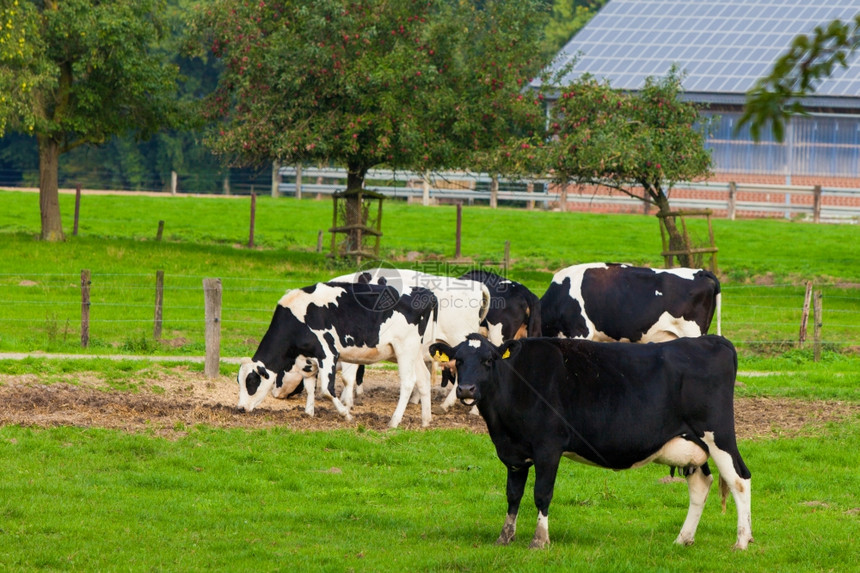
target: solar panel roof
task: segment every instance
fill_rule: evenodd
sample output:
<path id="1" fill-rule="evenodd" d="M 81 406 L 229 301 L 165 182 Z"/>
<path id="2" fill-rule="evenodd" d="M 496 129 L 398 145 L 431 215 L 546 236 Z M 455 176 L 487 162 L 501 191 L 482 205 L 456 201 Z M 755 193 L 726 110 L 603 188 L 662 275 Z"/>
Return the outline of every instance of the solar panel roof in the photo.
<path id="1" fill-rule="evenodd" d="M 647 77 L 665 77 L 674 63 L 684 73 L 683 86 L 688 95 L 697 92 L 711 94 L 711 101 L 730 101 L 744 95 L 757 79 L 769 72 L 775 60 L 786 51 L 797 34 L 810 34 L 817 25 L 825 25 L 834 19 L 851 20 L 860 10 L 860 0 L 612 0 L 562 49 L 552 67 L 553 71 L 579 58 L 562 84 L 586 72 L 598 78 L 607 80 L 614 89 L 639 90 Z M 855 53 L 848 68 L 835 67 L 833 74 L 817 87 L 815 98 L 832 100 L 842 98 L 860 99 L 860 57 Z"/>

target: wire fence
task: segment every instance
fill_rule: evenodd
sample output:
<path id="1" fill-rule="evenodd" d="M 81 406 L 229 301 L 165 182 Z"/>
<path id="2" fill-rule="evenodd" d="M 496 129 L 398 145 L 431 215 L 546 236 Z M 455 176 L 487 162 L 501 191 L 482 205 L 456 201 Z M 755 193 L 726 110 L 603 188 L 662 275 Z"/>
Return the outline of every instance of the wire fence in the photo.
<path id="1" fill-rule="evenodd" d="M 88 279 L 88 300 L 83 301 L 81 276 L 73 274 L 0 274 L 0 352 L 34 351 L 59 352 L 82 351 L 82 330 L 87 329 L 87 348 L 91 351 L 151 354 L 162 353 L 201 356 L 205 351 L 204 277 L 178 274 L 164 276 L 161 314 L 156 313 L 156 274 L 118 274 L 92 273 Z M 752 350 L 783 349 L 798 346 L 806 289 L 804 284 L 750 285 L 723 285 L 722 333 L 739 347 Z M 311 281 L 235 276 L 221 278 L 223 297 L 221 312 L 221 349 L 224 356 L 252 355 L 268 326 L 277 301 L 287 290 L 304 286 Z M 809 317 L 810 334 L 815 321 L 820 324 L 821 344 L 833 349 L 860 348 L 860 287 L 831 283 L 813 285 L 822 297 L 822 315 Z M 159 316 L 160 335 L 155 334 Z"/>

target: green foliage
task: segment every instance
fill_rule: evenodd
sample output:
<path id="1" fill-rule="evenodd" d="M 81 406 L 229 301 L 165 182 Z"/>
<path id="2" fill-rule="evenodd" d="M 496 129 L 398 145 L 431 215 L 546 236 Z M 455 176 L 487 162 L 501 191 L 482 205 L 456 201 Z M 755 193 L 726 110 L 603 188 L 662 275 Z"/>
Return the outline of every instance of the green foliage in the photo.
<path id="1" fill-rule="evenodd" d="M 553 0 L 550 18 L 546 26 L 544 52 L 548 60 L 554 57 L 571 38 L 588 23 L 591 18 L 606 4 L 607 0 Z"/>
<path id="2" fill-rule="evenodd" d="M 419 169 L 464 164 L 467 153 L 493 146 L 506 134 L 512 119 L 506 112 L 518 102 L 519 88 L 545 63 L 535 58 L 539 32 L 540 1 L 494 3 L 411 0 L 403 2 L 323 0 L 312 3 L 283 1 L 248 3 L 237 0 L 222 0 L 205 6 L 195 22 L 196 37 L 225 63 L 219 88 L 211 99 L 210 118 L 225 120 L 215 128 L 211 142 L 217 151 L 238 162 L 264 163 L 276 158 L 286 163 L 316 163 L 332 161 L 348 166 L 359 180 L 371 166 L 382 163 Z"/>
<path id="3" fill-rule="evenodd" d="M 10 24 L 0 47 L 0 80 L 7 105 L 0 108 L 1 129 L 8 123 L 23 131 L 44 136 L 61 143 L 63 151 L 81 143 L 102 143 L 113 134 L 132 131 L 143 136 L 151 135 L 172 112 L 176 81 L 176 67 L 166 64 L 162 56 L 154 51 L 154 43 L 162 33 L 158 14 L 164 3 L 160 0 L 128 1 L 105 3 L 88 0 L 73 0 L 56 3 L 10 2 L 4 8 L 4 21 Z"/>
<path id="4" fill-rule="evenodd" d="M 860 428 L 855 420 L 826 428 L 819 437 L 741 442 L 739 447 L 753 475 L 753 530 L 756 541 L 747 552 L 732 551 L 736 524 L 733 502 L 722 515 L 715 490 L 707 503 L 694 546 L 683 548 L 672 545 L 686 513 L 687 489 L 684 483 L 659 483 L 667 468 L 655 466 L 614 473 L 562 460 L 551 510 L 551 546 L 546 552 L 526 549 L 537 517 L 530 495 L 533 473 L 520 512 L 517 539 L 507 548 L 492 545 L 505 517 L 504 471 L 487 436 L 458 431 L 324 432 L 214 430 L 203 427 L 184 428 L 188 435 L 175 440 L 96 429 L 0 427 L 0 464 L 5 467 L 0 512 L 3 564 L 11 570 L 58 569 L 91 570 L 281 570 L 285 563 L 298 570 L 506 570 L 569 569 L 571 564 L 611 571 L 673 570 L 770 572 L 776 570 L 851 570 L 855 543 L 857 496 L 852 469 L 859 463 Z"/>
<path id="5" fill-rule="evenodd" d="M 613 90 L 608 83 L 601 83 L 588 76 L 581 77 L 563 89 L 550 117 L 550 131 L 554 139 L 545 148 L 547 167 L 560 184 L 601 184 L 620 190 L 634 197 L 660 205 L 665 198 L 665 186 L 671 187 L 676 181 L 693 180 L 710 174 L 710 153 L 704 147 L 705 128 L 695 105 L 681 100 L 681 76 L 673 69 L 667 77 L 660 80 L 649 78 L 641 92 L 630 94 Z"/>
<path id="6" fill-rule="evenodd" d="M 847 67 L 852 56 L 860 46 L 860 12 L 850 21 L 833 20 L 825 26 L 817 26 L 811 35 L 798 35 L 793 41 L 787 52 L 778 58 L 769 74 L 759 79 L 747 95 L 745 110 L 736 127 L 736 131 L 749 123 L 751 136 L 756 140 L 760 140 L 762 129 L 770 125 L 775 140 L 783 142 L 785 125 L 792 115 L 806 113 L 800 98 L 814 93 L 820 80 L 830 76 L 836 66 Z"/>

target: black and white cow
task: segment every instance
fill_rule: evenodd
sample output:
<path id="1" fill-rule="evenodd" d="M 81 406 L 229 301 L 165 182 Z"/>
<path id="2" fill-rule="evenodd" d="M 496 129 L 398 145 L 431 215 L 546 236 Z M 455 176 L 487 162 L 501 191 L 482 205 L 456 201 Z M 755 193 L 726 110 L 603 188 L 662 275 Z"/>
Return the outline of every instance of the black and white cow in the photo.
<path id="1" fill-rule="evenodd" d="M 712 272 L 701 269 L 678 268 L 661 270 L 618 264 L 591 263 L 572 266 L 556 272 L 541 302 L 542 335 L 600 341 L 659 342 L 682 337 L 696 337 L 707 333 L 716 313 L 716 333 L 721 334 L 721 294 L 719 280 Z"/>
<path id="2" fill-rule="evenodd" d="M 393 428 L 400 423 L 413 388 L 417 387 L 422 398 L 422 426 L 430 423 L 429 373 L 423 363 L 425 351 L 423 336 L 438 308 L 436 297 L 427 288 L 410 288 L 400 291 L 381 285 L 330 282 L 317 284 L 287 292 L 278 303 L 270 325 L 253 357 L 243 360 L 237 378 L 239 385 L 238 409 L 251 411 L 262 402 L 281 372 L 289 372 L 300 355 L 316 361 L 323 394 L 329 397 L 340 414 L 351 420 L 350 412 L 334 394 L 335 366 L 338 359 L 357 364 L 369 364 L 385 360 L 397 361 L 400 377 L 400 399 L 389 424 Z M 307 413 L 313 415 L 313 392 L 308 391 Z"/>
<path id="3" fill-rule="evenodd" d="M 439 341 L 454 345 L 464 340 L 468 334 L 479 332 L 482 321 L 487 315 L 492 303 L 490 289 L 480 281 L 435 275 L 413 270 L 380 267 L 366 269 L 333 278 L 332 282 L 365 283 L 385 285 L 398 291 L 418 287 L 425 288 L 433 292 L 439 304 L 438 319 L 433 325 L 431 342 Z M 301 391 L 300 383 L 306 391 L 315 387 L 316 365 L 311 359 L 300 367 L 296 366 L 289 372 L 284 373 L 279 379 L 280 385 L 273 389 L 273 396 L 284 398 Z M 340 399 L 346 408 L 352 406 L 354 393 L 358 392 L 361 379 L 360 366 L 341 359 L 338 363 L 344 384 Z M 456 401 L 453 391 L 442 405 L 443 411 Z M 419 403 L 420 395 L 414 391 L 410 402 Z M 428 352 L 424 357 L 428 367 L 432 367 L 431 357 Z M 443 386 L 448 379 L 443 369 Z M 495 342 L 501 342 L 502 338 L 490 337 Z"/>
<path id="4" fill-rule="evenodd" d="M 633 468 L 653 462 L 684 468 L 691 502 L 676 544 L 691 545 L 713 480 L 706 460 L 711 457 L 719 469 L 723 499 L 730 490 L 737 507 L 737 549 L 745 549 L 751 541 L 751 475 L 737 449 L 732 402 L 738 358 L 731 342 L 717 335 L 681 339 L 658 344 L 607 344 L 574 339 L 529 338 L 494 346 L 478 334 L 454 348 L 441 344 L 431 345 L 431 351 L 443 353 L 456 362 L 458 398 L 475 400 L 501 461 L 507 468 L 507 516 L 497 544 L 507 544 L 514 540 L 517 514 L 531 465 L 535 466 L 534 500 L 539 514 L 531 548 L 540 548 L 548 544 L 548 510 L 561 457 L 614 470 Z"/>
<path id="5" fill-rule="evenodd" d="M 459 277 L 480 282 L 488 287 L 490 295 L 490 305 L 486 316 L 481 323 L 482 333 L 490 339 L 502 341 L 541 336 L 541 322 L 540 299 L 524 285 L 485 270 L 472 270 Z"/>

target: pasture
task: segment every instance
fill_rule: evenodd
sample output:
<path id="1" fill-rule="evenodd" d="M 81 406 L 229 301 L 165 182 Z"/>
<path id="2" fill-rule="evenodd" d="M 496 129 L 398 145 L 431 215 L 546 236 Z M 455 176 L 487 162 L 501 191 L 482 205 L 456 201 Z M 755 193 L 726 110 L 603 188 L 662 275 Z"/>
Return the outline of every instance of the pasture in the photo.
<path id="1" fill-rule="evenodd" d="M 317 231 L 331 225 L 330 203 L 259 197 L 254 249 L 247 249 L 248 198 L 83 196 L 80 233 L 59 245 L 32 240 L 38 229 L 38 196 L 30 193 L 0 191 L 0 352 L 136 355 L 140 360 L 30 358 L 0 361 L 0 461 L 5 469 L 0 504 L 0 562 L 5 570 L 524 570 L 540 567 L 607 570 L 796 571 L 849 570 L 854 567 L 860 515 L 855 473 L 860 461 L 860 296 L 860 253 L 856 227 L 775 221 L 714 221 L 723 290 L 723 331 L 741 350 L 736 416 L 742 453 L 752 472 L 753 543 L 747 553 L 733 552 L 735 517 L 731 499 L 724 515 L 714 486 L 692 548 L 672 545 L 687 511 L 686 484 L 666 481 L 667 469 L 659 465 L 615 473 L 563 461 L 550 514 L 553 543 L 546 552 L 527 551 L 536 515 L 531 499 L 532 474 L 520 514 L 518 539 L 509 547 L 493 546 L 504 519 L 504 470 L 479 419 L 469 418 L 462 406 L 447 415 L 436 411 L 430 429 L 418 430 L 418 407 L 410 405 L 401 430 L 384 430 L 394 400 L 387 367 L 373 368 L 354 423 L 345 423 L 323 399 L 313 420 L 301 414 L 305 400 L 266 401 L 252 414 L 235 413 L 236 365 L 222 361 L 220 378 L 207 380 L 195 358 L 203 354 L 202 278 L 220 277 L 224 286 L 223 356 L 251 355 L 268 323 L 273 306 L 284 290 L 349 271 L 315 252 Z M 387 263 L 457 271 L 473 264 L 499 263 L 510 240 L 512 264 L 507 273 L 541 295 L 553 271 L 578 262 L 609 260 L 659 266 L 660 237 L 654 217 L 464 208 L 463 262 L 449 263 L 454 247 L 454 208 L 385 204 L 383 246 Z M 824 290 L 824 350 L 821 363 L 812 363 L 810 347 L 796 348 L 798 321 L 807 279 Z M 91 345 L 79 348 L 80 270 L 92 270 Z M 151 338 L 154 271 L 165 270 L 164 340 Z M 65 228 L 70 236 L 73 196 L 61 196 Z M 158 220 L 166 221 L 163 241 L 154 240 Z M 171 354 L 175 364 L 145 358 Z"/>

